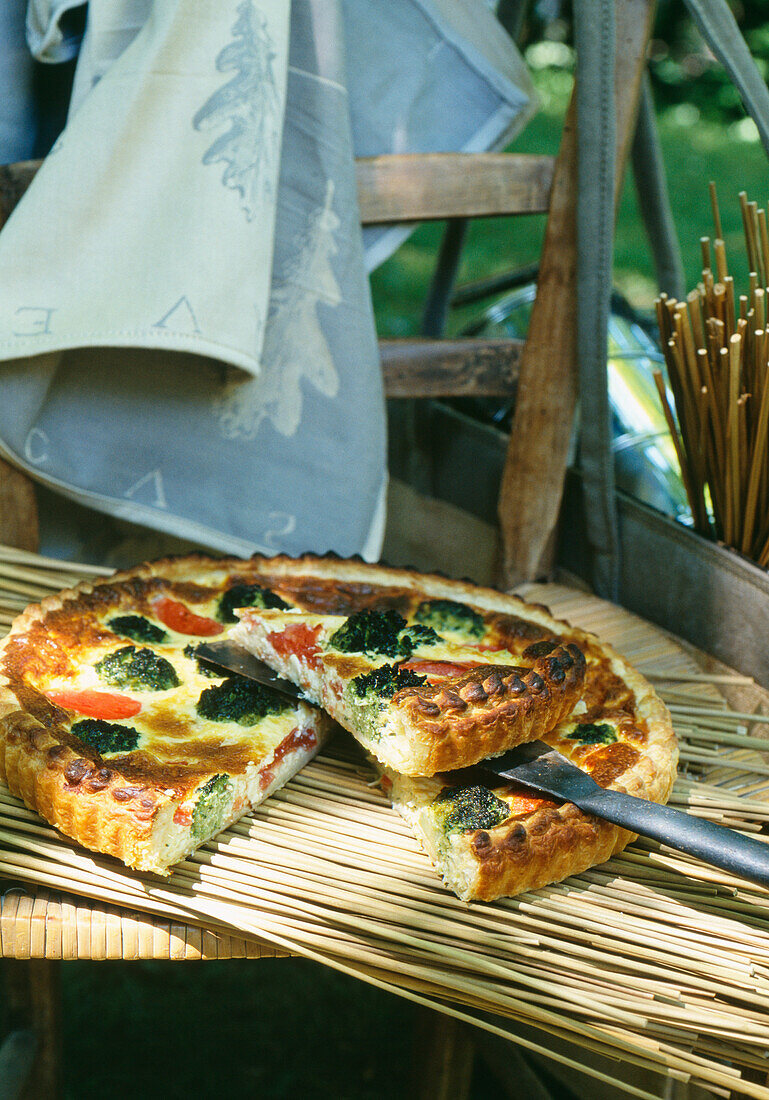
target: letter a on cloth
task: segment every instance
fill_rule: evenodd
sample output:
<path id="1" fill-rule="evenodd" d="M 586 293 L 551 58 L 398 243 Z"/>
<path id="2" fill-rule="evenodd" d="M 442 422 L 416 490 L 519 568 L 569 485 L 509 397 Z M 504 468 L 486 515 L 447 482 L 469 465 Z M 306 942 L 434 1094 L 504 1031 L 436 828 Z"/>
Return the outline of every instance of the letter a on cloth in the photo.
<path id="1" fill-rule="evenodd" d="M 384 411 L 378 355 L 363 260 L 344 72 L 342 31 L 336 0 L 92 0 L 69 123 L 0 237 L 0 381 L 0 450 L 44 484 L 89 507 L 220 550 L 237 553 L 311 550 L 376 555 L 381 532 L 385 461 Z"/>

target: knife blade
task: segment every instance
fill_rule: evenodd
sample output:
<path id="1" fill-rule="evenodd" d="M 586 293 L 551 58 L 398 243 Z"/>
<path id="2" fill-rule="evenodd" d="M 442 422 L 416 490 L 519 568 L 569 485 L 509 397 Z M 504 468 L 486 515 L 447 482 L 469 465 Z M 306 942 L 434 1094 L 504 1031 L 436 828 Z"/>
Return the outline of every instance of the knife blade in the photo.
<path id="1" fill-rule="evenodd" d="M 574 804 L 580 809 L 641 835 L 649 837 L 677 850 L 693 855 L 703 861 L 763 886 L 769 886 L 769 844 L 744 835 L 732 829 L 674 808 L 599 786 L 590 775 L 574 765 L 560 753 L 542 741 L 533 741 L 510 750 L 501 756 L 483 762 L 478 766 L 500 778 L 508 779 L 537 791 Z"/>
<path id="2" fill-rule="evenodd" d="M 264 662 L 239 645 L 223 640 L 223 641 L 199 643 L 195 648 L 195 656 L 216 669 L 225 673 L 234 673 L 244 676 L 287 696 L 296 701 L 310 702 L 300 688 L 292 682 L 281 677 Z"/>
<path id="3" fill-rule="evenodd" d="M 769 886 L 769 844 L 743 835 L 732 829 L 673 808 L 599 786 L 588 773 L 577 767 L 559 752 L 539 739 L 511 749 L 499 756 L 487 759 L 474 766 L 498 778 L 510 780 L 535 791 L 575 805 L 585 811 L 637 834 L 643 835 L 760 885 Z M 269 666 L 240 646 L 226 641 L 198 643 L 195 655 L 220 670 L 245 676 L 286 695 L 292 699 L 311 702 L 296 685 L 275 673 Z"/>

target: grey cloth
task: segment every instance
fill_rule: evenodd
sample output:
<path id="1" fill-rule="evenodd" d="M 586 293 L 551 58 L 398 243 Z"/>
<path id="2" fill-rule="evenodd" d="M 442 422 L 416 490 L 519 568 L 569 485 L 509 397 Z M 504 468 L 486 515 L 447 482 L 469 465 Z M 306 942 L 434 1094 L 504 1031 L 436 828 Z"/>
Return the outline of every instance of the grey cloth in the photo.
<path id="1" fill-rule="evenodd" d="M 270 157 L 256 173 L 236 129 L 250 113 L 227 97 L 245 90 L 259 65 L 281 64 L 277 45 L 245 57 L 247 23 L 256 42 L 262 0 L 194 0 L 201 15 L 222 25 L 206 45 L 208 88 L 193 113 L 166 124 L 168 149 L 162 139 L 163 103 L 139 94 L 148 41 L 172 6 L 157 0 L 93 0 L 75 82 L 70 124 L 0 240 L 0 257 L 15 258 L 24 271 L 0 292 L 4 401 L 0 411 L 0 450 L 45 485 L 76 503 L 58 545 L 47 543 L 49 552 L 92 553 L 70 530 L 90 509 L 201 545 L 236 553 L 315 550 L 376 556 L 381 542 L 385 483 L 385 439 L 382 391 L 357 210 L 349 116 L 360 152 L 485 148 L 505 140 L 532 113 L 533 98 L 519 58 L 486 9 L 476 10 L 471 0 L 394 0 L 385 8 L 371 0 L 293 0 L 272 263 L 253 233 L 268 221 L 254 210 L 253 179 L 270 184 Z M 81 194 L 60 175 L 73 130 L 85 150 L 89 115 L 120 78 L 125 88 L 115 99 L 123 132 L 149 138 L 144 119 L 154 123 L 154 170 L 167 188 L 200 188 L 199 220 L 167 236 L 162 217 L 148 217 L 124 176 L 138 170 L 120 142 L 100 175 L 98 128 L 90 137 L 97 165 Z M 31 0 L 28 31 L 35 56 L 54 62 L 73 48 L 67 30 L 74 0 Z M 222 201 L 241 215 L 240 232 L 225 220 L 213 233 L 209 224 L 212 180 Z M 397 229 L 373 234 L 368 266 L 387 254 L 403 235 Z M 36 240 L 32 227 L 41 215 L 56 237 L 61 268 L 52 271 L 44 233 Z M 180 173 L 173 154 L 181 140 L 196 142 L 198 161 Z M 61 288 L 55 300 L 34 295 L 37 271 Z M 171 296 L 162 308 L 152 310 L 154 286 L 166 286 Z M 147 245 L 145 262 L 124 254 L 139 238 Z M 104 525 L 97 520 L 91 544 L 103 557 Z M 488 50 L 475 43 L 492 26 L 497 34 Z M 89 291 L 78 285 L 77 265 L 86 253 L 90 264 L 80 268 Z M 268 303 L 259 297 L 266 273 L 272 285 Z M 180 284 L 178 257 L 196 294 Z M 221 256 L 233 253 L 223 281 Z M 75 255 L 75 272 L 67 271 L 66 256 Z"/>
<path id="2" fill-rule="evenodd" d="M 578 275 L 578 358 L 580 401 L 580 442 L 579 461 L 583 479 L 588 537 L 593 554 L 593 583 L 597 593 L 611 599 L 616 598 L 618 571 L 618 541 L 614 499 L 614 473 L 611 449 L 611 431 L 607 366 L 607 328 L 610 304 L 614 225 L 615 133 L 614 102 L 614 68 L 615 36 L 613 0 L 577 0 L 575 7 L 575 38 L 579 68 L 577 89 L 578 186 L 577 207 Z"/>
<path id="3" fill-rule="evenodd" d="M 346 34 L 353 143 L 356 156 L 443 151 L 479 152 L 503 146 L 519 132 L 537 108 L 532 85 L 519 54 L 493 16 L 474 0 L 342 0 Z M 367 265 L 370 271 L 388 257 L 414 227 L 369 227 L 363 231 Z"/>

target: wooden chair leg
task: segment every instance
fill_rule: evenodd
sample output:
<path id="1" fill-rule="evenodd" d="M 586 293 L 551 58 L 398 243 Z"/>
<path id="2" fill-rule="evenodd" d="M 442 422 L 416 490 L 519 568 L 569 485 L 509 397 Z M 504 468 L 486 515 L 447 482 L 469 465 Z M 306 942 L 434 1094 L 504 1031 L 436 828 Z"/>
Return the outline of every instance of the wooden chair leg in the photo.
<path id="1" fill-rule="evenodd" d="M 39 540 L 37 503 L 33 483 L 26 475 L 0 458 L 0 543 L 16 548 L 33 551 L 38 550 Z"/>
<path id="2" fill-rule="evenodd" d="M 31 1071 L 19 1095 L 19 1100 L 57 1100 L 61 1093 L 60 1074 L 61 1048 L 60 1017 L 60 961 L 40 959 L 13 960 L 5 959 L 1 969 L 6 1015 L 6 1025 L 12 1032 L 2 1049 L 5 1053 L 8 1041 L 13 1039 L 13 1031 L 18 1035 L 10 1047 L 9 1059 L 15 1048 L 18 1063 L 21 1047 L 27 1040 L 19 1041 L 18 1031 L 31 1032 L 38 1046 Z M 0 1097 L 4 1100 L 2 1077 L 0 1075 Z"/>
<path id="3" fill-rule="evenodd" d="M 421 1009 L 416 1031 L 414 1046 L 412 1088 L 409 1094 L 417 1100 L 466 1100 L 470 1092 L 475 1050 L 474 1040 L 471 1028 L 450 1017 L 429 1009 Z"/>

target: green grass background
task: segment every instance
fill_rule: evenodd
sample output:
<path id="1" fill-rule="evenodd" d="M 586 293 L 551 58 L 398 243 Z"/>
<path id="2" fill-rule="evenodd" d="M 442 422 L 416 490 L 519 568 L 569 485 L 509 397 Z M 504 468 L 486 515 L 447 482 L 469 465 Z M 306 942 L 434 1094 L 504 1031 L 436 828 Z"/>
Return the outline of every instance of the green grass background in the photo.
<path id="1" fill-rule="evenodd" d="M 697 108 L 685 103 L 663 109 L 658 116 L 660 137 L 668 178 L 672 209 L 683 254 L 688 290 L 694 287 L 701 276 L 700 236 L 714 236 L 708 187 L 709 181 L 716 181 L 727 251 L 738 285 L 748 285 L 738 193 L 743 190 L 762 207 L 769 203 L 769 175 L 767 159 L 752 123 L 745 119 L 728 124 L 701 117 Z M 437 223 L 421 226 L 389 261 L 374 273 L 371 282 L 378 330 L 382 336 L 402 337 L 419 333 L 422 306 L 444 226 Z M 470 225 L 458 277 L 460 283 L 515 269 L 538 259 L 544 228 L 543 215 L 512 218 L 479 219 Z M 651 311 L 656 293 L 653 264 L 637 208 L 632 173 L 628 172 L 618 213 L 615 248 L 615 284 L 640 310 Z M 550 69 L 533 72 L 542 109 L 510 148 L 521 153 L 557 153 L 563 118 L 571 86 L 571 76 L 567 71 Z M 483 308 L 476 304 L 452 312 L 448 331 L 456 333 Z"/>

